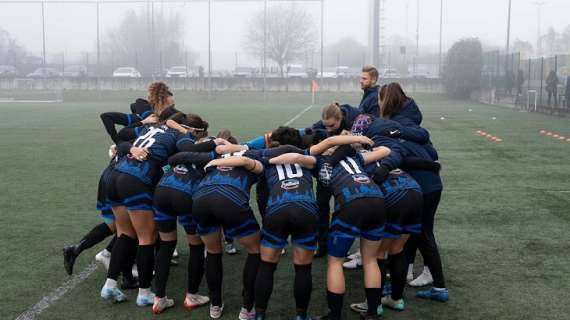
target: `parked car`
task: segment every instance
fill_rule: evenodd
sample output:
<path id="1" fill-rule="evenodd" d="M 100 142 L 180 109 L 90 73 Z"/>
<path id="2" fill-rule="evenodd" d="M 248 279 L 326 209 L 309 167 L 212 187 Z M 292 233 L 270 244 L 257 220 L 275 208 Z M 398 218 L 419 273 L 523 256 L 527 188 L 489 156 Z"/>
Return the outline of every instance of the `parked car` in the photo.
<path id="1" fill-rule="evenodd" d="M 247 78 L 252 77 L 255 73 L 255 68 L 251 67 L 237 67 L 233 70 L 232 75 L 232 77 L 243 78 Z"/>
<path id="2" fill-rule="evenodd" d="M 397 70 L 392 68 L 389 68 L 382 70 L 380 77 L 383 78 L 395 79 L 396 78 L 401 78 L 401 76 Z"/>
<path id="3" fill-rule="evenodd" d="M 27 77 L 34 78 L 44 78 L 55 77 L 59 77 L 62 75 L 61 72 L 54 68 L 46 67 L 42 67 L 37 69 L 33 72 L 27 75 Z"/>
<path id="4" fill-rule="evenodd" d="M 0 77 L 7 77 L 16 76 L 18 75 L 18 71 L 14 66 L 8 65 L 0 65 Z"/>
<path id="5" fill-rule="evenodd" d="M 84 77 L 88 75 L 88 71 L 86 66 L 84 65 L 69 65 L 71 66 L 66 66 L 64 69 L 63 76 L 66 77 Z"/>
<path id="6" fill-rule="evenodd" d="M 289 78 L 308 78 L 309 76 L 304 66 L 302 65 L 290 65 L 285 69 L 287 70 L 286 75 Z"/>
<path id="7" fill-rule="evenodd" d="M 169 78 L 183 78 L 192 77 L 193 75 L 192 71 L 187 68 L 184 66 L 174 66 L 170 68 L 169 68 L 167 72 L 166 73 L 166 77 Z"/>
<path id="8" fill-rule="evenodd" d="M 114 77 L 121 78 L 141 78 L 141 74 L 136 68 L 132 67 L 119 67 L 114 71 L 112 76 Z"/>

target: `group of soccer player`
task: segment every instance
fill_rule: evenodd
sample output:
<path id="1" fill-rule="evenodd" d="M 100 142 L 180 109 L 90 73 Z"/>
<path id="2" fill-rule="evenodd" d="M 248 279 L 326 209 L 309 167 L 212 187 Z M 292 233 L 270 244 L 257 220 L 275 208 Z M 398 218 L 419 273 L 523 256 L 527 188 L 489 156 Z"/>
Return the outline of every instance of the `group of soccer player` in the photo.
<path id="1" fill-rule="evenodd" d="M 71 276 L 75 261 L 81 252 L 114 235 L 107 248 L 95 257 L 107 267 L 107 278 L 101 290 L 101 297 L 116 302 L 127 301 L 124 290 L 138 288 L 137 306 L 152 306 L 153 314 L 160 314 L 175 304 L 165 293 L 171 264 L 177 263 L 177 222 L 184 228 L 189 249 L 186 296 L 183 305 L 188 311 L 210 303 L 210 318 L 219 319 L 225 310 L 222 296 L 224 242 L 238 241 L 247 253 L 242 270 L 242 304 L 238 319 L 266 319 L 277 266 L 290 240 L 295 273 L 293 277 L 296 320 L 317 319 L 341 319 L 346 287 L 343 266 L 352 247 L 359 247 L 349 263 L 362 266 L 366 302 L 350 304 L 351 309 L 360 313 L 363 319 L 376 319 L 383 314 L 383 306 L 401 311 L 405 308 L 403 293 L 406 281 L 422 285 L 434 284 L 430 289 L 417 292 L 416 297 L 444 302 L 448 300 L 441 261 L 433 231 L 434 219 L 442 192 L 438 155 L 431 142 L 429 132 L 421 127 L 422 115 L 414 100 L 408 97 L 397 82 L 378 87 L 378 72 L 373 66 L 365 66 L 360 81 L 364 95 L 358 108 L 334 102 L 323 108 L 321 119 L 310 128 L 281 127 L 240 145 L 227 128 L 214 137 L 208 135 L 209 123 L 196 114 L 184 114 L 175 108 L 174 96 L 164 82 L 154 82 L 149 86 L 147 99 L 137 99 L 131 106 L 131 113 L 108 112 L 100 116 L 114 144 L 109 151 L 111 161 L 102 173 L 99 182 L 97 207 L 105 221 L 91 229 L 78 244 L 64 247 L 64 268 Z M 309 316 L 307 312 L 312 292 L 312 263 L 314 258 L 327 255 L 327 299 L 329 311 L 325 316 Z M 423 274 L 413 280 L 413 263 L 418 248 L 425 264 Z M 260 225 L 250 205 L 250 188 L 256 187 L 256 202 L 262 220 Z M 208 296 L 200 294 L 199 288 L 204 275 L 208 286 Z M 335 199 L 331 217 L 330 198 Z M 117 133 L 116 125 L 124 126 Z"/>

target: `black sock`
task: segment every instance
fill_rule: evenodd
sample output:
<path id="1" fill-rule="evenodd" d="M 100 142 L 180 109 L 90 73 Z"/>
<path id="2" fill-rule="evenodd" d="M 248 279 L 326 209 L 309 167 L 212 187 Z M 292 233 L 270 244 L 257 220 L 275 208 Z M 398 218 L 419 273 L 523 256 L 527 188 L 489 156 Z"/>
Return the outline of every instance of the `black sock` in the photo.
<path id="1" fill-rule="evenodd" d="M 255 282 L 255 298 L 256 314 L 264 314 L 266 309 L 273 289 L 274 279 L 274 273 L 278 264 L 269 262 L 261 261 L 259 265 L 259 268 Z"/>
<path id="2" fill-rule="evenodd" d="M 132 268 L 135 263 L 137 254 L 138 246 L 138 240 L 130 237 L 129 236 L 125 251 L 124 256 L 122 260 L 121 267 L 121 272 L 124 277 L 130 279 L 128 280 L 133 280 Z"/>
<path id="3" fill-rule="evenodd" d="M 75 249 L 75 253 L 78 255 L 83 251 L 90 248 L 99 243 L 112 234 L 112 232 L 106 223 L 101 223 L 90 230 L 81 240 Z"/>
<path id="4" fill-rule="evenodd" d="M 121 265 L 125 257 L 128 247 L 129 241 L 133 239 L 128 236 L 124 234 L 118 238 L 114 247 L 113 248 L 110 261 L 109 268 L 107 274 L 107 278 L 114 279 L 112 280 L 117 280 L 119 275 L 121 271 Z"/>
<path id="5" fill-rule="evenodd" d="M 259 253 L 255 254 L 248 254 L 246 261 L 244 265 L 243 274 L 243 289 L 242 293 L 243 301 L 243 305 L 248 311 L 252 309 L 254 304 L 255 294 L 255 284 L 257 273 L 259 268 L 260 260 L 260 254 Z"/>
<path id="6" fill-rule="evenodd" d="M 308 307 L 310 302 L 312 289 L 312 264 L 303 265 L 299 265 L 295 264 L 294 294 L 296 303 L 296 315 L 304 317 L 306 316 Z"/>
<path id="7" fill-rule="evenodd" d="M 157 256 L 161 245 L 162 243 L 162 242 L 158 235 L 157 237 L 154 245 L 155 255 L 156 256 Z"/>
<path id="8" fill-rule="evenodd" d="M 406 279 L 407 271 L 406 258 L 404 252 L 399 253 L 394 255 L 390 255 L 388 260 L 389 266 L 391 273 L 391 278 L 392 290 L 391 297 L 395 300 L 401 299 L 402 297 Z"/>
<path id="9" fill-rule="evenodd" d="M 177 241 L 176 240 L 172 241 L 162 241 L 161 245 L 156 258 L 155 269 L 155 293 L 157 297 L 161 298 L 166 295 L 166 285 L 168 280 L 170 267 L 170 263 L 174 249 L 175 251 Z"/>
<path id="10" fill-rule="evenodd" d="M 365 288 L 365 290 L 367 301 L 368 307 L 367 314 L 370 315 L 376 315 L 377 311 L 380 301 L 381 289 L 379 288 Z"/>
<path id="11" fill-rule="evenodd" d="M 331 320 L 340 320 L 342 311 L 343 303 L 344 293 L 338 294 L 339 293 L 334 293 L 328 290 L 327 291 L 327 300 L 330 313 L 329 315 Z"/>
<path id="12" fill-rule="evenodd" d="M 106 249 L 108 252 L 112 252 L 113 248 L 114 244 L 115 245 L 117 238 L 117 237 L 115 234 L 112 239 L 109 242 L 106 248 Z"/>
<path id="13" fill-rule="evenodd" d="M 204 243 L 199 245 L 190 245 L 190 249 L 188 265 L 187 291 L 191 294 L 197 294 L 204 272 L 205 257 L 204 256 Z"/>
<path id="14" fill-rule="evenodd" d="M 211 304 L 214 306 L 222 306 L 222 295 L 221 297 L 223 274 L 222 255 L 221 253 L 217 254 L 208 252 L 206 259 L 206 278 L 209 290 L 209 296 L 211 300 Z"/>
<path id="15" fill-rule="evenodd" d="M 152 277 L 154 265 L 154 243 L 149 245 L 139 245 L 136 260 L 137 260 L 137 264 L 139 276 L 139 288 L 150 288 Z"/>
<path id="16" fill-rule="evenodd" d="M 386 259 L 377 259 L 377 263 L 379 267 L 381 274 L 381 285 L 380 290 L 381 288 L 381 295 L 382 293 L 386 282 L 388 267 L 387 269 L 388 263 Z"/>

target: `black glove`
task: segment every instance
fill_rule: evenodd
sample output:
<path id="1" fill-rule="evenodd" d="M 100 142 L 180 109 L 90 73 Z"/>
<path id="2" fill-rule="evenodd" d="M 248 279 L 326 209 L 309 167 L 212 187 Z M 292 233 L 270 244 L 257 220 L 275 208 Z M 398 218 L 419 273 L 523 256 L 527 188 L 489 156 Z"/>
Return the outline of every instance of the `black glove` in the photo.
<path id="1" fill-rule="evenodd" d="M 380 165 L 380 166 L 376 168 L 372 176 L 373 181 L 378 185 L 381 185 L 388 178 L 390 171 L 386 166 L 382 165 Z"/>
<path id="2" fill-rule="evenodd" d="M 339 162 L 347 157 L 352 157 L 356 155 L 356 150 L 350 145 L 342 145 L 337 148 L 327 160 L 327 161 L 332 167 L 336 166 Z"/>
<path id="3" fill-rule="evenodd" d="M 129 154 L 132 146 L 132 143 L 130 142 L 120 142 L 116 147 L 116 151 L 117 155 L 119 158 Z"/>
<path id="4" fill-rule="evenodd" d="M 435 172 L 439 172 L 441 169 L 441 164 L 438 162 L 427 160 L 417 157 L 407 157 L 402 160 L 401 169 L 405 170 L 422 170 Z"/>

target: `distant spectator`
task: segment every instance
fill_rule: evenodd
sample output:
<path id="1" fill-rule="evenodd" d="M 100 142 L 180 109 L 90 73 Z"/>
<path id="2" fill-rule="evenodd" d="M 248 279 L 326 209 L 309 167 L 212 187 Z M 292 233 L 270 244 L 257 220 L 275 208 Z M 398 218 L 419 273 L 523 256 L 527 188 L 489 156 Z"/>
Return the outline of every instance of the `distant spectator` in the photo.
<path id="1" fill-rule="evenodd" d="M 522 95 L 522 87 L 525 81 L 524 73 L 522 69 L 519 69 L 517 79 L 517 93 L 518 95 Z"/>
<path id="2" fill-rule="evenodd" d="M 548 107 L 552 106 L 551 101 L 552 103 L 552 97 L 554 97 L 554 103 L 556 107 L 558 105 L 557 92 L 557 88 L 559 81 L 555 71 L 550 71 L 546 80 L 546 90 L 548 94 Z"/>
<path id="3" fill-rule="evenodd" d="M 512 91 L 514 86 L 515 80 L 515 76 L 513 72 L 512 71 L 508 71 L 505 76 L 505 92 L 510 96 L 512 96 Z"/>
<path id="4" fill-rule="evenodd" d="M 570 109 L 570 74 L 567 78 L 566 83 L 565 97 L 566 103 L 566 107 Z"/>

